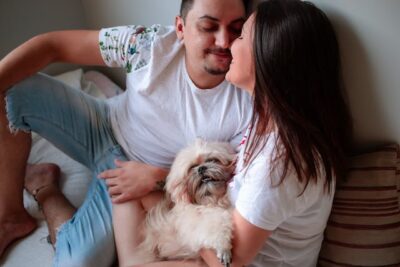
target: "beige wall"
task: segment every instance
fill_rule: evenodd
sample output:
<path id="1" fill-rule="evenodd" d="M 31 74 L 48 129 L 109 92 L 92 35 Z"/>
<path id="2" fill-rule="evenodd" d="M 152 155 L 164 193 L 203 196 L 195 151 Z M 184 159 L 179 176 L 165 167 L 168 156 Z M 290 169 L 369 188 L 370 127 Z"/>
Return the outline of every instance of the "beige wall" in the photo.
<path id="1" fill-rule="evenodd" d="M 400 143 L 400 12 L 400 0 L 312 0 L 315 4 L 323 9 L 331 19 L 337 31 L 343 56 L 343 63 L 344 75 L 353 115 L 355 122 L 355 131 L 357 140 L 363 144 L 372 142 L 389 141 L 396 141 Z"/>
<path id="2" fill-rule="evenodd" d="M 81 0 L 0 0 L 0 59 L 2 58 L 15 47 L 25 41 L 37 34 L 49 31 L 65 29 L 78 29 L 86 27 L 86 22 L 83 11 Z M 58 72 L 67 68 L 65 65 L 54 65 L 49 72 Z"/>
<path id="3" fill-rule="evenodd" d="M 121 25 L 139 24 L 147 26 L 158 24 L 169 25 L 174 24 L 175 17 L 179 12 L 180 0 L 100 0 L 82 0 L 83 5 L 89 28 L 97 28 Z"/>

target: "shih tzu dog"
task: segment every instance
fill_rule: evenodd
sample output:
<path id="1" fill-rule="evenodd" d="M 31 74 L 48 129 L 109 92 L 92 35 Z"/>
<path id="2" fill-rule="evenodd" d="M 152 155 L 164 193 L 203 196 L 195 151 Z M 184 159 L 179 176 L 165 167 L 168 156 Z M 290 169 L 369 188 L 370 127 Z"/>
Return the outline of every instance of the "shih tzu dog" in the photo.
<path id="1" fill-rule="evenodd" d="M 232 229 L 231 206 L 227 192 L 227 184 L 233 175 L 235 159 L 235 153 L 229 144 L 217 142 L 206 142 L 198 139 L 194 144 L 182 150 L 176 157 L 166 181 L 164 199 L 148 212 L 144 225 L 144 240 L 133 253 L 134 265 L 163 260 L 193 259 L 200 260 L 199 251 L 203 248 L 215 249 L 219 259 L 224 266 L 229 266 L 231 261 L 231 243 Z"/>

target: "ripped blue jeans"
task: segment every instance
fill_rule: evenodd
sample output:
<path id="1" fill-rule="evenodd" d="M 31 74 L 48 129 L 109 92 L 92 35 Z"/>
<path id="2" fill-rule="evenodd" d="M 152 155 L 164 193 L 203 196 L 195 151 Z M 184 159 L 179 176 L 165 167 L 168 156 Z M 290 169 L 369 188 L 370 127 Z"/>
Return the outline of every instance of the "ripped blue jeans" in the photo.
<path id="1" fill-rule="evenodd" d="M 71 219 L 61 226 L 57 233 L 56 248 L 54 262 L 54 266 L 61 267 L 73 267 L 110 266 L 115 259 L 115 248 L 112 221 L 112 205 L 105 182 L 96 177 L 103 170 L 115 168 L 114 159 L 128 160 L 115 139 L 110 123 L 108 107 L 106 102 L 92 97 L 76 89 L 70 87 L 44 74 L 36 74 L 11 88 L 6 95 L 6 108 L 11 130 L 33 131 L 44 137 L 69 156 L 92 170 L 93 178 L 84 202 Z"/>

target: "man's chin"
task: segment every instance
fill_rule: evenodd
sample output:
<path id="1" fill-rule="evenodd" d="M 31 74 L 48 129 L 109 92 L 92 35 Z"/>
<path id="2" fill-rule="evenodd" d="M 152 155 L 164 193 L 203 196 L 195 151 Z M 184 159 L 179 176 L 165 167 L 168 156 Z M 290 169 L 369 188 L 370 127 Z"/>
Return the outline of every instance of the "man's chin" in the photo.
<path id="1" fill-rule="evenodd" d="M 225 68 L 218 67 L 220 68 L 216 67 L 205 66 L 205 68 L 206 72 L 212 75 L 224 75 L 228 72 L 229 68 L 230 67 L 223 67 Z"/>

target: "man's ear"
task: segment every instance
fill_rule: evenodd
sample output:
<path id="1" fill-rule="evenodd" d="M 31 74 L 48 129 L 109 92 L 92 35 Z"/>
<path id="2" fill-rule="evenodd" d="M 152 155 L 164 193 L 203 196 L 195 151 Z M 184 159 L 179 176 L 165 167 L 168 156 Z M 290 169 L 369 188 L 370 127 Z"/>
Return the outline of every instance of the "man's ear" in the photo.
<path id="1" fill-rule="evenodd" d="M 183 40 L 184 36 L 184 20 L 181 16 L 177 16 L 176 15 L 175 20 L 176 33 L 179 40 Z"/>

